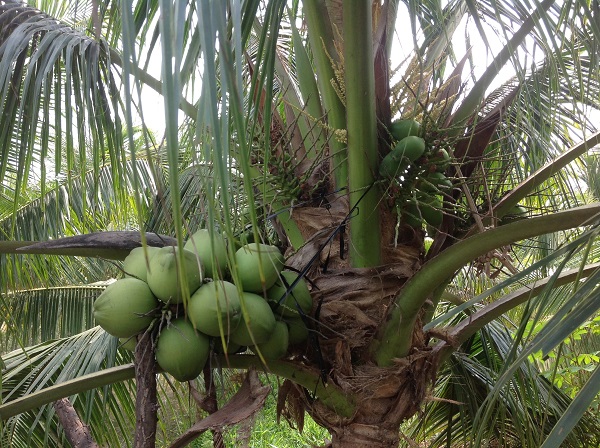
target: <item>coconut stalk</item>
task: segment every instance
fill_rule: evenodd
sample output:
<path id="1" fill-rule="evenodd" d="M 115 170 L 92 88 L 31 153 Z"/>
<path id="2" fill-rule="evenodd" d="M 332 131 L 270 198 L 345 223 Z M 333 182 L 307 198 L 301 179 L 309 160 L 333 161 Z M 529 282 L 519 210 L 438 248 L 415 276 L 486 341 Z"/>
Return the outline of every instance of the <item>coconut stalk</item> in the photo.
<path id="1" fill-rule="evenodd" d="M 147 331 L 139 335 L 134 355 L 134 359 L 136 386 L 136 422 L 133 448 L 154 448 L 156 445 L 156 432 L 158 419 L 157 414 L 158 407 L 157 392 L 156 369 L 153 338 L 151 332 Z"/>
<path id="2" fill-rule="evenodd" d="M 380 199 L 377 189 L 373 187 L 378 163 L 377 128 L 375 100 L 375 89 L 374 66 L 372 41 L 363 36 L 372 36 L 372 13 L 371 2 L 360 2 L 345 0 L 343 6 L 343 21 L 346 104 L 347 108 L 348 154 L 350 209 L 356 211 L 350 222 L 350 262 L 353 267 L 370 267 L 379 265 L 381 261 L 380 250 L 381 239 L 380 232 L 379 214 L 377 205 Z"/>

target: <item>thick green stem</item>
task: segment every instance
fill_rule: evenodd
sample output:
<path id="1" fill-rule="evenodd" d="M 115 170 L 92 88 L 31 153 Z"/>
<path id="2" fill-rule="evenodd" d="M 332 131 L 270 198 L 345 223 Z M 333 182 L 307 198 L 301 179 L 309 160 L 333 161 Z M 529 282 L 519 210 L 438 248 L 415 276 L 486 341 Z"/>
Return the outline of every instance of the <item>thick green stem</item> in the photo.
<path id="1" fill-rule="evenodd" d="M 13 416 L 34 409 L 63 398 L 85 391 L 105 386 L 114 383 L 134 378 L 135 373 L 133 364 L 129 364 L 112 368 L 86 375 L 45 388 L 36 392 L 30 393 L 22 397 L 0 405 L 0 420 L 4 421 Z"/>
<path id="2" fill-rule="evenodd" d="M 381 198 L 376 188 L 371 188 L 374 182 L 378 159 L 376 109 L 373 49 L 371 40 L 372 32 L 372 13 L 371 2 L 345 0 L 343 4 L 343 16 L 345 75 L 348 138 L 348 159 L 350 198 L 350 208 L 357 210 L 350 223 L 350 259 L 352 267 L 372 267 L 380 264 L 380 241 L 381 241 L 378 205 Z"/>
<path id="3" fill-rule="evenodd" d="M 548 215 L 524 220 L 505 225 L 470 237 L 454 245 L 424 265 L 422 269 L 409 280 L 394 301 L 389 319 L 382 328 L 378 338 L 374 341 L 371 347 L 377 364 L 381 366 L 388 366 L 393 363 L 393 359 L 405 356 L 410 352 L 413 331 L 417 316 L 422 306 L 440 284 L 452 276 L 461 267 L 480 256 L 494 249 L 528 238 L 595 223 L 600 219 L 600 203 L 592 204 Z"/>
<path id="4" fill-rule="evenodd" d="M 319 371 L 307 367 L 284 361 L 269 361 L 266 367 L 257 356 L 243 355 L 219 355 L 216 359 L 218 364 L 223 367 L 241 369 L 246 369 L 252 367 L 263 369 L 267 368 L 271 373 L 290 380 L 304 387 L 340 416 L 350 417 L 354 414 L 356 405 L 351 397 L 332 383 L 323 383 Z M 128 364 L 81 376 L 26 395 L 22 397 L 0 405 L 0 422 L 13 416 L 78 393 L 134 378 L 135 372 L 133 364 Z"/>
<path id="5" fill-rule="evenodd" d="M 308 34 L 319 84 L 328 125 L 333 132 L 346 129 L 346 118 L 344 106 L 332 84 L 336 82 L 336 78 L 332 61 L 337 61 L 337 51 L 333 44 L 335 40 L 328 13 L 323 0 L 304 0 L 303 7 L 308 28 Z M 348 174 L 346 148 L 346 144 L 333 134 L 329 142 L 330 154 L 332 158 L 332 168 L 335 184 L 335 189 L 340 189 L 346 187 L 348 182 Z"/>
<path id="6" fill-rule="evenodd" d="M 521 288 L 508 294 L 479 310 L 457 325 L 448 333 L 447 341 L 441 342 L 436 349 L 440 351 L 441 360 L 446 360 L 449 355 L 468 339 L 487 324 L 500 317 L 512 309 L 538 295 L 547 288 L 550 283 L 552 288 L 559 287 L 572 282 L 578 281 L 589 276 L 600 268 L 600 263 L 595 263 L 584 267 L 583 269 L 578 268 L 569 270 L 562 273 L 555 277 L 551 276 L 528 285 Z"/>
<path id="7" fill-rule="evenodd" d="M 524 198 L 530 194 L 533 190 L 552 176 L 560 171 L 567 165 L 579 157 L 585 154 L 592 148 L 600 143 L 600 132 L 598 132 L 559 156 L 554 160 L 548 163 L 531 175 L 500 200 L 494 207 L 494 211 L 497 218 L 501 218 L 505 215 Z"/>

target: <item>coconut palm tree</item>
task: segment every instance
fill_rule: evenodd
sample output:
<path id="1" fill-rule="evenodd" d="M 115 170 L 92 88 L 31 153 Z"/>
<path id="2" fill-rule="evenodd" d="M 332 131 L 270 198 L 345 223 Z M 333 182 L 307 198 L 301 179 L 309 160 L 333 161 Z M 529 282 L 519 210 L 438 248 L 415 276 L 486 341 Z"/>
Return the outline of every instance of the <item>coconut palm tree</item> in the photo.
<path id="1" fill-rule="evenodd" d="M 62 322 L 27 305 L 40 298 L 33 288 L 79 284 L 69 303 L 81 303 L 92 282 L 115 276 L 114 265 L 67 258 L 74 255 L 120 260 L 151 231 L 170 236 L 179 247 L 200 226 L 227 238 L 232 281 L 239 280 L 234 246 L 252 240 L 278 245 L 289 266 L 310 282 L 313 308 L 301 315 L 310 337 L 275 361 L 251 354 L 211 354 L 209 368 L 261 369 L 281 378 L 279 412 L 301 428 L 305 411 L 331 432 L 332 446 L 395 446 L 426 441 L 432 445 L 500 443 L 509 446 L 597 446 L 599 418 L 587 410 L 599 389 L 598 369 L 592 361 L 575 398 L 566 394 L 555 383 L 565 340 L 578 329 L 588 328 L 598 309 L 598 261 L 597 131 L 593 125 L 599 109 L 598 2 L 350 1 L 235 1 L 43 2 L 30 6 L 6 0 L 0 2 L 0 108 L 2 256 L 3 338 L 19 350 L 4 355 L 2 417 L 7 442 L 25 446 L 60 443 L 56 422 L 37 408 L 58 398 L 92 390 L 78 408 L 98 441 L 116 445 L 128 437 L 131 383 L 119 383 L 134 376 L 131 358 L 115 352 L 116 341 L 92 325 L 85 307 L 68 322 L 85 321 L 80 328 L 24 336 L 41 313 L 44 328 Z M 156 110 L 144 108 L 144 91 L 156 90 L 164 100 L 164 141 L 157 142 L 134 126 Z M 59 238 L 113 229 L 142 231 L 131 243 Z M 106 432 L 94 424 L 104 404 L 114 412 Z M 43 292 L 66 301 L 67 290 Z M 137 436 L 135 446 L 153 446 L 154 436 L 147 443 Z M 89 348 L 100 355 L 87 364 Z M 86 266 L 85 279 L 76 273 L 78 265 Z M 152 67 L 160 61 L 160 76 L 153 76 Z M 592 331 L 586 343 L 599 346 Z M 408 56 L 401 62 L 397 56 L 400 47 Z M 468 45 L 460 50 L 460 32 Z M 55 243 L 31 244 L 53 238 Z"/>

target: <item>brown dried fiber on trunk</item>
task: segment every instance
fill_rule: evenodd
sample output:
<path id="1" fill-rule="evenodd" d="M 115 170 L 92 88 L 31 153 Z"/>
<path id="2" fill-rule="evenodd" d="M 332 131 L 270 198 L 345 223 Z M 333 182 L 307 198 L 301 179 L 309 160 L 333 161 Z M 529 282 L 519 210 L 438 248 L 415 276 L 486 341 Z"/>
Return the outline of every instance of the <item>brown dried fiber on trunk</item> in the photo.
<path id="1" fill-rule="evenodd" d="M 315 421 L 329 430 L 332 435 L 332 446 L 336 448 L 371 447 L 396 447 L 399 443 L 399 427 L 402 422 L 418 412 L 434 379 L 436 368 L 432 351 L 416 352 L 393 367 L 381 368 L 371 364 L 355 366 L 351 375 L 345 376 L 337 372 L 336 379 L 329 379 L 356 397 L 357 408 L 355 414 L 350 418 L 341 417 L 328 407 L 310 398 L 309 393 L 304 395 L 306 409 Z"/>
<path id="2" fill-rule="evenodd" d="M 311 396 L 311 391 L 288 387 L 281 390 L 279 410 L 287 418 L 298 421 L 298 403 L 303 403 L 304 407 L 318 423 L 330 430 L 334 447 L 390 447 L 399 445 L 399 424 L 418 411 L 433 381 L 436 370 L 434 353 L 427 347 L 426 338 L 419 322 L 414 329 L 411 354 L 390 367 L 378 367 L 372 360 L 369 348 L 373 338 L 386 320 L 393 301 L 405 283 L 420 269 L 423 259 L 423 232 L 407 227 L 395 227 L 395 215 L 389 212 L 384 216 L 382 232 L 383 265 L 371 268 L 351 268 L 346 257 L 340 256 L 347 252 L 348 242 L 339 224 L 351 225 L 345 202 L 341 200 L 326 209 L 322 207 L 307 207 L 294 210 L 294 217 L 308 242 L 287 260 L 288 265 L 305 272 L 312 286 L 313 310 L 308 319 L 311 323 L 312 337 L 305 347 L 300 348 L 302 358 L 323 372 L 324 380 L 335 384 L 355 398 L 356 414 L 349 418 L 344 418 Z"/>

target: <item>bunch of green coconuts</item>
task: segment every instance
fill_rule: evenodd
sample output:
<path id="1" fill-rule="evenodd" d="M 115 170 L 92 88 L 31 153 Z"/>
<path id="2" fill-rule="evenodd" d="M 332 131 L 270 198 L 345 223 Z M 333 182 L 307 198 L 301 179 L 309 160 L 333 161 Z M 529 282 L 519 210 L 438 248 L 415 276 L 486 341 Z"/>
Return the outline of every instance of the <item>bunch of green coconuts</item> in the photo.
<path id="1" fill-rule="evenodd" d="M 441 224 L 443 217 L 443 195 L 448 193 L 452 188 L 452 182 L 446 177 L 444 173 L 450 164 L 450 157 L 446 149 L 429 146 L 421 136 L 422 131 L 420 123 L 412 119 L 401 119 L 393 122 L 388 130 L 393 140 L 393 148 L 380 162 L 379 173 L 381 178 L 391 180 L 398 183 L 404 191 L 415 192 L 409 197 L 403 198 L 398 205 L 401 211 L 402 221 L 413 227 L 422 227 L 423 222 L 437 228 Z"/>
<path id="2" fill-rule="evenodd" d="M 402 222 L 414 228 L 421 228 L 424 224 L 437 228 L 441 225 L 443 219 L 444 195 L 449 195 L 453 187 L 452 181 L 444 174 L 452 162 L 449 153 L 443 147 L 428 144 L 421 136 L 423 132 L 421 124 L 413 119 L 400 119 L 391 123 L 388 130 L 392 138 L 392 150 L 381 160 L 379 170 L 380 178 L 390 183 L 395 205 L 400 213 Z M 524 218 L 527 213 L 527 209 L 521 205 L 516 205 L 510 209 L 497 224 L 502 225 Z"/>
<path id="3" fill-rule="evenodd" d="M 282 358 L 286 353 L 289 345 L 303 342 L 308 336 L 308 329 L 303 319 L 312 309 L 312 298 L 307 284 L 296 272 L 284 270 L 284 258 L 277 247 L 259 243 L 245 244 L 236 251 L 234 262 L 236 275 L 232 276 L 228 268 L 227 246 L 226 239 L 220 234 L 202 228 L 191 236 L 181 251 L 172 245 L 160 248 L 147 246 L 133 249 L 123 262 L 124 277 L 109 285 L 94 302 L 94 316 L 97 323 L 110 334 L 119 338 L 124 347 L 135 348 L 137 334 L 156 329 L 156 361 L 161 368 L 179 381 L 187 381 L 195 378 L 202 372 L 212 350 L 234 354 L 246 347 L 266 360 Z"/>

